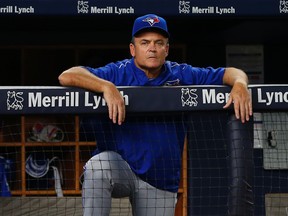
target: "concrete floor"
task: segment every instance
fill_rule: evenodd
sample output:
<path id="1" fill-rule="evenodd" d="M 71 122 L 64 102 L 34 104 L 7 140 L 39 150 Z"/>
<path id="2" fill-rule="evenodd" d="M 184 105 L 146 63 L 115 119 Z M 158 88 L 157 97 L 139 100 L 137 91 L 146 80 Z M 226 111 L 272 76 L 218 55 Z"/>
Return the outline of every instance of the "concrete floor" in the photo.
<path id="1" fill-rule="evenodd" d="M 81 197 L 60 197 L 62 198 L 54 197 L 0 197 L 0 216 L 62 216 L 82 216 L 82 202 Z M 112 203 L 112 207 L 111 211 L 110 216 L 132 216 L 130 203 L 128 199 L 122 199 L 113 199 Z"/>

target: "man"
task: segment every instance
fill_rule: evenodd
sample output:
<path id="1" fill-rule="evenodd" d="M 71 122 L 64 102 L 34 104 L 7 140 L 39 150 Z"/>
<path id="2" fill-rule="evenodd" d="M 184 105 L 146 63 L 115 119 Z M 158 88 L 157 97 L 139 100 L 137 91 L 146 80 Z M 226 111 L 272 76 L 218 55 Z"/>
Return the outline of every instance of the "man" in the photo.
<path id="1" fill-rule="evenodd" d="M 95 154 L 85 165 L 83 191 L 82 189 L 84 215 L 95 215 L 108 216 L 110 211 L 112 197 L 129 197 L 132 207 L 133 216 L 170 216 L 174 215 L 181 170 L 181 159 L 185 135 L 187 130 L 182 115 L 169 116 L 167 120 L 160 114 L 141 117 L 126 115 L 124 101 L 116 86 L 154 86 L 177 85 L 220 85 L 224 84 L 232 87 L 228 101 L 223 108 L 228 108 L 233 104 L 236 118 L 243 122 L 248 121 L 252 113 L 252 104 L 248 89 L 248 77 L 242 70 L 233 67 L 225 68 L 216 68 L 209 67 L 205 68 L 193 67 L 189 64 L 166 61 L 169 51 L 169 33 L 165 19 L 154 14 L 148 14 L 135 19 L 132 31 L 132 39 L 129 46 L 132 58 L 108 64 L 102 67 L 96 68 L 81 66 L 73 67 L 63 72 L 59 77 L 60 85 L 79 87 L 90 91 L 103 93 L 108 106 L 109 122 L 103 116 L 96 119 L 91 118 L 86 121 L 96 129 L 100 129 L 101 133 L 96 132 L 97 150 Z"/>

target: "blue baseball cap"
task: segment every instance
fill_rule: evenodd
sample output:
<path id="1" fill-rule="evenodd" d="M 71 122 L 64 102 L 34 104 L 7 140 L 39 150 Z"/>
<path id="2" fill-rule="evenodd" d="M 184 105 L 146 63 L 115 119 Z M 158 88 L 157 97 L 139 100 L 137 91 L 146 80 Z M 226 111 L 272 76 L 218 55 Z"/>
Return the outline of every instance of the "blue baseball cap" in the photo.
<path id="1" fill-rule="evenodd" d="M 132 37 L 143 31 L 155 30 L 160 32 L 163 35 L 168 38 L 169 38 L 169 34 L 166 21 L 165 19 L 161 17 L 154 14 L 149 14 L 142 16 L 135 19 L 132 32 Z"/>

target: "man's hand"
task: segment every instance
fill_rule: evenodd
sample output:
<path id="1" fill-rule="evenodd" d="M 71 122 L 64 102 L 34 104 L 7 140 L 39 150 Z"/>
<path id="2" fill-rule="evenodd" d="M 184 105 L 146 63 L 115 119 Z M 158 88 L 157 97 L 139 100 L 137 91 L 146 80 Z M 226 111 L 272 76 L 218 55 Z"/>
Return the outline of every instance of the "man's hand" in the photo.
<path id="1" fill-rule="evenodd" d="M 223 108 L 225 109 L 229 107 L 233 102 L 234 106 L 234 110 L 236 118 L 241 120 L 242 123 L 245 123 L 245 121 L 249 121 L 250 117 L 253 113 L 252 108 L 252 102 L 250 94 L 246 84 L 239 82 L 235 82 L 230 93 L 230 96 L 227 102 Z"/>
<path id="2" fill-rule="evenodd" d="M 114 84 L 110 82 L 100 78 L 91 73 L 86 69 L 80 66 L 76 66 L 68 69 L 60 74 L 58 78 L 61 85 L 66 86 L 71 86 L 83 88 L 93 92 L 103 93 L 103 96 L 108 105 L 109 117 L 114 123 L 118 123 L 120 126 L 124 122 L 125 118 L 125 105 L 124 100 L 122 96 Z"/>
<path id="3" fill-rule="evenodd" d="M 107 86 L 103 92 L 103 96 L 108 106 L 109 116 L 109 117 L 113 122 L 114 123 L 118 123 L 118 125 L 120 125 L 124 122 L 125 118 L 125 105 L 123 97 L 120 93 L 116 86 L 111 83 L 111 85 L 107 85 Z"/>

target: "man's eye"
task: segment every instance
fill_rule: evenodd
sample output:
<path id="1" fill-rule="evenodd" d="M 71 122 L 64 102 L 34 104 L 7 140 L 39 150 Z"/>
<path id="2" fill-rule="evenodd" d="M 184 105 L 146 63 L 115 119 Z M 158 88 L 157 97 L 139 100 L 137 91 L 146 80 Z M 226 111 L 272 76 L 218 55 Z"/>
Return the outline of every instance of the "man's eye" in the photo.
<path id="1" fill-rule="evenodd" d="M 158 46 L 163 46 L 165 44 L 161 41 L 160 41 L 156 43 Z"/>

